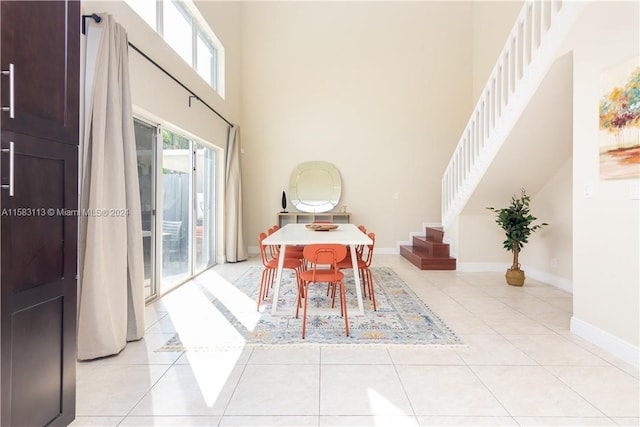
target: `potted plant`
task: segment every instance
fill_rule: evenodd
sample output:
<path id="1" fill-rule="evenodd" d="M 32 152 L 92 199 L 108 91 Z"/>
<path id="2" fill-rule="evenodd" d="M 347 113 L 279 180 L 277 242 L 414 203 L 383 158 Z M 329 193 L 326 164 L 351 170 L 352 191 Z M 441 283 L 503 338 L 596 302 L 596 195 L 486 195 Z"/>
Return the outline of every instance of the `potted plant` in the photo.
<path id="1" fill-rule="evenodd" d="M 506 239 L 503 243 L 503 247 L 507 250 L 513 252 L 513 261 L 511 266 L 507 271 L 505 276 L 508 284 L 515 286 L 523 286 L 525 278 L 524 271 L 520 269 L 519 255 L 528 239 L 530 234 L 547 225 L 547 223 L 535 224 L 531 224 L 538 219 L 531 215 L 529 207 L 531 197 L 527 195 L 525 189 L 522 189 L 520 197 L 512 196 L 510 205 L 508 207 L 499 209 L 491 207 L 486 207 L 497 214 L 495 222 L 500 225 L 505 232 Z"/>

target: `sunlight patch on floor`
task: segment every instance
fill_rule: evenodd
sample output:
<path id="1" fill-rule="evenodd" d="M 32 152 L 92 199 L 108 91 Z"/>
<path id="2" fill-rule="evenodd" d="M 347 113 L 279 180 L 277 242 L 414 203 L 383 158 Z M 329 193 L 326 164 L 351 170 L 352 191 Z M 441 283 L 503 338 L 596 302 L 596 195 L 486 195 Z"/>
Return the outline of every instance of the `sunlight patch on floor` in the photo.
<path id="1" fill-rule="evenodd" d="M 231 283 L 214 271 L 210 270 L 197 277 L 194 281 L 202 286 L 231 312 L 234 316 L 247 330 L 252 331 L 258 323 L 260 319 L 261 313 L 256 310 L 256 301 L 250 298 Z"/>
<path id="2" fill-rule="evenodd" d="M 413 427 L 417 426 L 415 419 L 408 417 L 406 413 L 387 398 L 374 389 L 370 388 L 367 388 L 368 399 L 372 414 L 379 414 L 374 416 L 374 422 L 376 426 L 384 427 L 389 425 L 389 418 L 393 417 L 393 425 L 399 427 Z"/>
<path id="3" fill-rule="evenodd" d="M 241 346 L 245 341 L 241 334 L 233 327 L 196 285 L 190 283 L 183 286 L 177 291 L 164 298 L 171 322 L 183 345 L 188 348 L 215 348 L 223 341 Z M 213 406 L 236 363 L 239 353 L 230 353 L 230 357 L 218 357 L 220 352 L 186 352 L 192 370 L 205 402 L 209 408 Z"/>

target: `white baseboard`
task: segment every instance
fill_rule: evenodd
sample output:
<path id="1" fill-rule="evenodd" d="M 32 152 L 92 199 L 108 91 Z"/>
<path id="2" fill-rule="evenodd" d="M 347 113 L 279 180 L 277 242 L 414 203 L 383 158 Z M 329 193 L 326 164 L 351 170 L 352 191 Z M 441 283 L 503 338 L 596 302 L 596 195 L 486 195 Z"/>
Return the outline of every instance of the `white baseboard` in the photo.
<path id="1" fill-rule="evenodd" d="M 531 278 L 556 287 L 569 293 L 573 293 L 573 284 L 572 280 L 551 274 L 547 272 L 539 270 L 529 266 L 525 266 L 520 267 L 525 271 L 527 276 Z"/>
<path id="2" fill-rule="evenodd" d="M 570 329 L 572 333 L 601 348 L 627 363 L 636 367 L 640 367 L 640 348 L 633 345 L 589 323 L 572 316 L 570 325 Z"/>
<path id="3" fill-rule="evenodd" d="M 570 293 L 573 293 L 573 285 L 571 280 L 542 271 L 529 266 L 523 265 L 521 268 L 525 271 L 526 277 L 548 284 Z M 509 267 L 510 263 L 472 263 L 458 262 L 457 267 L 457 271 L 468 272 L 505 272 Z"/>

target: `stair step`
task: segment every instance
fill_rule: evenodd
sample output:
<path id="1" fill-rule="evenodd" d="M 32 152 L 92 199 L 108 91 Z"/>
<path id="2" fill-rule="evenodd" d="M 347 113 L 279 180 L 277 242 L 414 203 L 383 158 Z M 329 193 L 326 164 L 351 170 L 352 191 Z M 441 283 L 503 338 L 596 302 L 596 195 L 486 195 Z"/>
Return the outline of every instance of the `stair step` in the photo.
<path id="1" fill-rule="evenodd" d="M 449 249 L 449 244 L 444 243 L 435 241 L 430 237 L 415 236 L 412 238 L 413 242 L 413 246 L 419 249 L 423 250 L 427 252 L 428 256 L 433 257 L 449 257 L 450 254 Z"/>
<path id="2" fill-rule="evenodd" d="M 426 230 L 426 238 L 432 240 L 432 241 L 441 243 L 443 242 L 444 234 L 444 230 L 440 227 L 426 227 L 425 232 Z"/>
<path id="3" fill-rule="evenodd" d="M 456 259 L 449 256 L 443 257 L 437 257 L 431 256 L 423 249 L 413 246 L 400 246 L 400 252 L 403 257 L 422 270 L 456 270 Z"/>

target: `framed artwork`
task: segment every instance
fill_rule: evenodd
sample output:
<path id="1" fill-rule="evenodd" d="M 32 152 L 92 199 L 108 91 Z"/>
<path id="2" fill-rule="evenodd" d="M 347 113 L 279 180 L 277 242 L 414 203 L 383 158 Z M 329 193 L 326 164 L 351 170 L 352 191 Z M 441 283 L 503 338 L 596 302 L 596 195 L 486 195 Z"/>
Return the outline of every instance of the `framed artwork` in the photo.
<path id="1" fill-rule="evenodd" d="M 599 104 L 599 135 L 600 175 L 601 179 L 624 179 L 640 177 L 640 56 L 608 69 L 603 74 L 601 80 L 601 96 Z"/>

